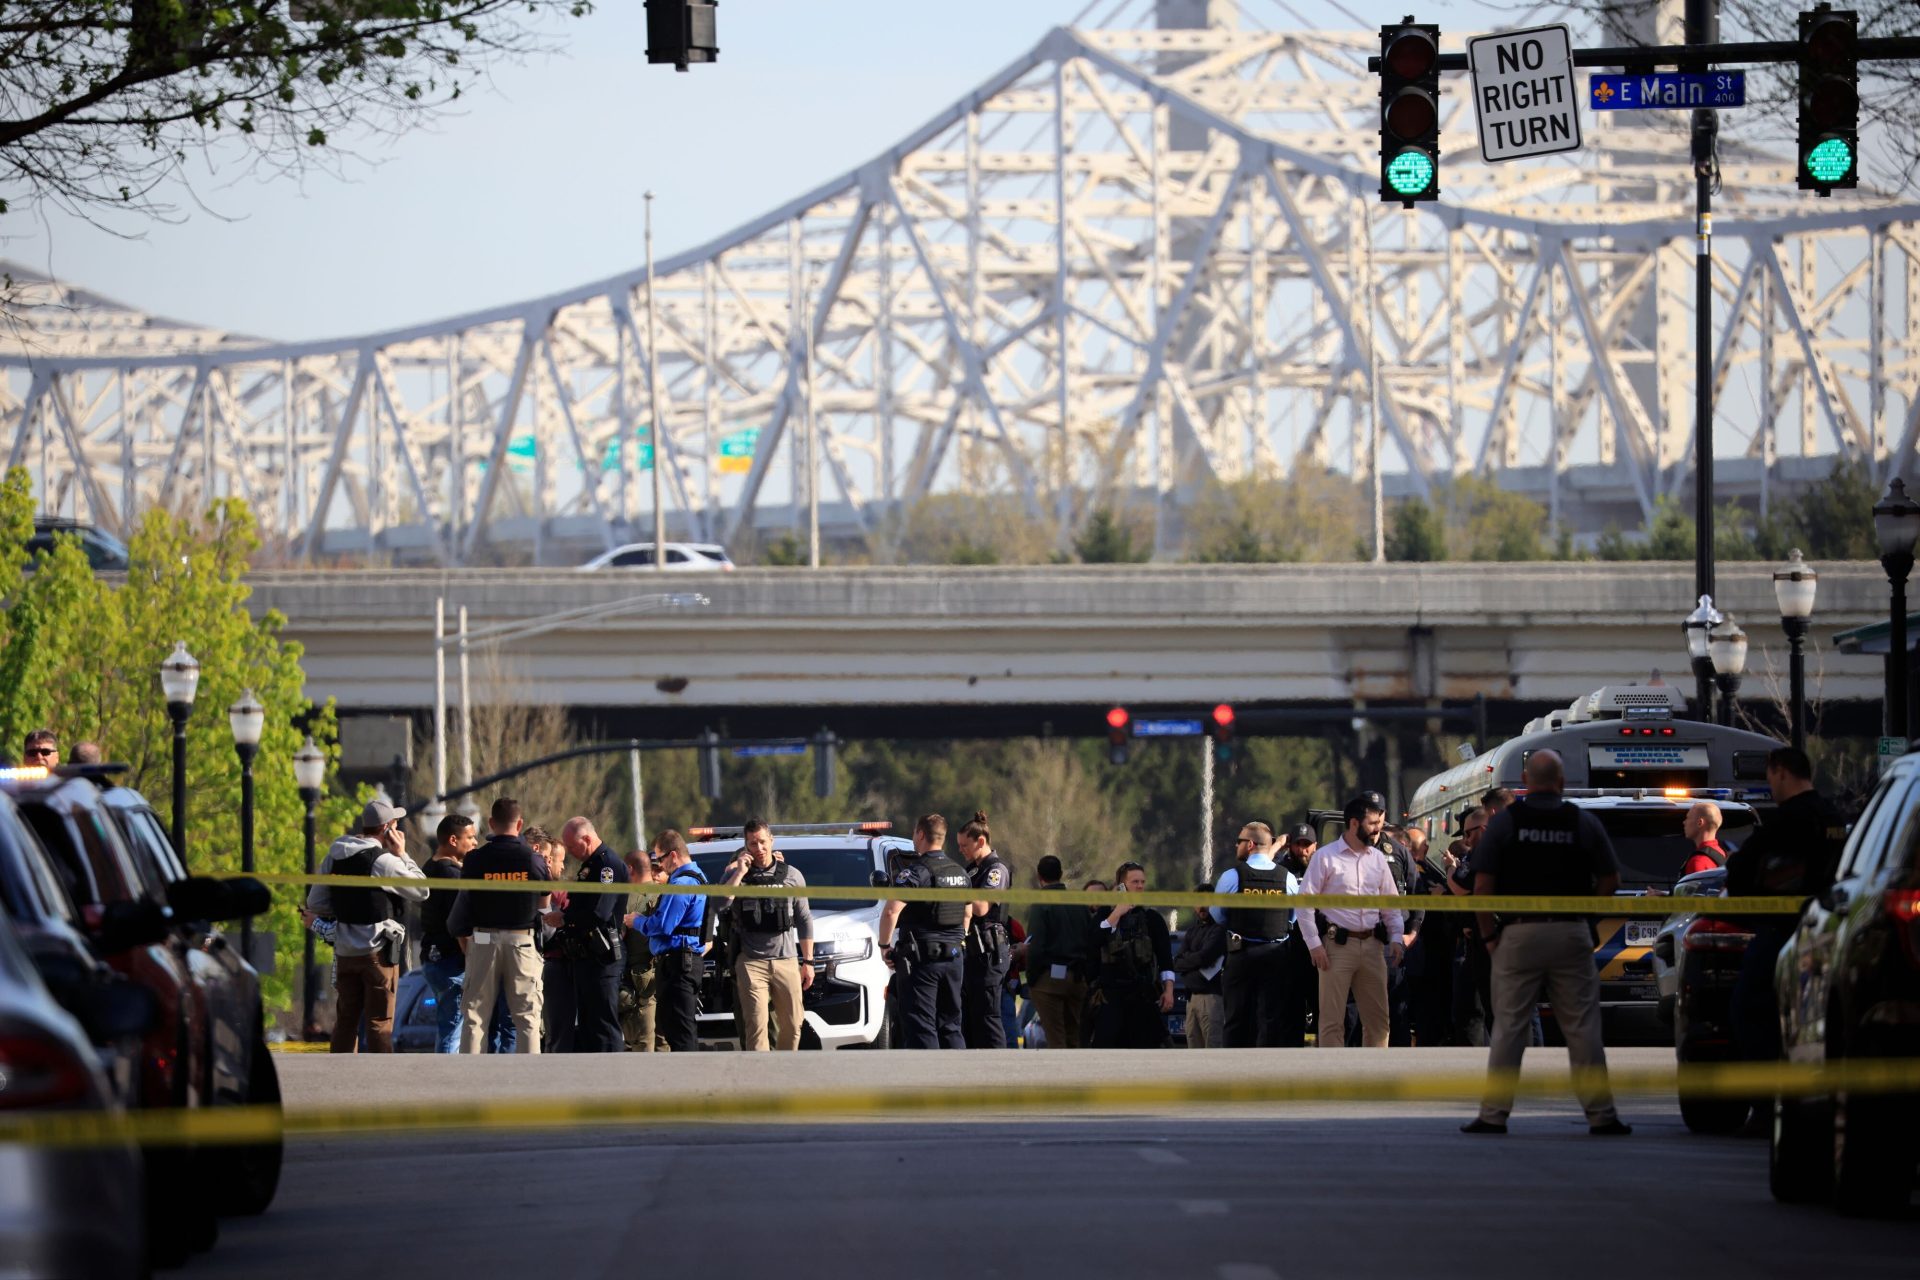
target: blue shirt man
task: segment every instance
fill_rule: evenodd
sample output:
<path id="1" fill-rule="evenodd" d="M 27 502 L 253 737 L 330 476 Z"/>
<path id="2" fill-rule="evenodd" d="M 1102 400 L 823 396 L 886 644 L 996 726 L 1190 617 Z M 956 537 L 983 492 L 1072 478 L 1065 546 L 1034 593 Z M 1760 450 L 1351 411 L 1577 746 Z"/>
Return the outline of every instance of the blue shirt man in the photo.
<path id="1" fill-rule="evenodd" d="M 700 950 L 706 898 L 692 895 L 663 895 L 653 913 L 634 917 L 634 928 L 648 939 L 650 952 L 657 956 L 673 950 Z M 687 861 L 671 871 L 668 884 L 707 884 L 708 879 L 697 864 Z"/>
<path id="2" fill-rule="evenodd" d="M 1264 871 L 1273 869 L 1278 865 L 1274 856 L 1271 830 L 1263 823 L 1249 823 L 1242 831 L 1236 842 L 1236 855 L 1250 849 L 1242 859 L 1252 868 Z M 1237 865 L 1224 871 L 1216 882 L 1215 894 L 1238 894 L 1240 887 L 1239 869 Z M 1286 877 L 1286 887 L 1289 894 L 1299 893 L 1298 879 L 1289 871 Z M 1224 926 L 1227 922 L 1227 913 L 1225 908 L 1210 908 L 1214 920 Z"/>
<path id="3" fill-rule="evenodd" d="M 656 962 L 657 1028 L 672 1052 L 693 1052 L 698 1050 L 698 993 L 706 974 L 702 935 L 707 902 L 703 895 L 665 894 L 652 913 L 629 918 L 629 924 L 646 939 Z M 653 845 L 655 864 L 667 872 L 669 885 L 707 884 L 707 877 L 691 859 L 686 841 L 680 833 L 671 829 L 660 832 Z"/>

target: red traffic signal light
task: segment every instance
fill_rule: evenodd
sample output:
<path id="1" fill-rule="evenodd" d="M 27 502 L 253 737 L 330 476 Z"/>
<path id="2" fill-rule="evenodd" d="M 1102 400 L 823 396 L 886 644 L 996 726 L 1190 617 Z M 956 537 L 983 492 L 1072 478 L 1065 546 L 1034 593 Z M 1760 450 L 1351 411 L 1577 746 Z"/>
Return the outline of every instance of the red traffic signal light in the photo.
<path id="1" fill-rule="evenodd" d="M 1223 764 L 1231 760 L 1235 713 L 1231 704 L 1221 703 L 1214 708 L 1211 714 L 1212 725 L 1209 734 L 1213 741 L 1215 759 Z"/>
<path id="2" fill-rule="evenodd" d="M 1223 727 L 1230 727 L 1234 722 L 1235 714 L 1231 705 L 1223 703 L 1218 705 L 1213 709 L 1212 716 L 1216 725 Z"/>
<path id="3" fill-rule="evenodd" d="M 1437 30 L 1425 26 L 1413 25 L 1383 31 L 1382 64 L 1395 76 L 1408 80 L 1416 80 L 1425 76 L 1433 69 L 1438 57 Z"/>
<path id="4" fill-rule="evenodd" d="M 1106 717 L 1109 728 L 1108 740 L 1109 744 L 1109 759 L 1112 764 L 1121 765 L 1127 762 L 1131 720 L 1130 714 L 1125 708 L 1116 706 L 1109 710 Z"/>
<path id="5" fill-rule="evenodd" d="M 1130 726 L 1130 713 L 1123 707 L 1114 707 L 1105 716 L 1110 729 L 1117 731 L 1124 731 Z"/>

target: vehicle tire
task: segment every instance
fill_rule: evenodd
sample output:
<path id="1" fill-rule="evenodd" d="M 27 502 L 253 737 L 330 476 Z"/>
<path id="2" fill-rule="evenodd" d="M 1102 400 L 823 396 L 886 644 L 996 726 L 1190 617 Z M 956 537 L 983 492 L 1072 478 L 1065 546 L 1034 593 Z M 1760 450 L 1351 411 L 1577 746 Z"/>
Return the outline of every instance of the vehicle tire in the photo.
<path id="1" fill-rule="evenodd" d="M 194 1254 L 210 1250 L 218 1240 L 218 1218 L 208 1197 L 201 1193 L 201 1185 L 194 1173 L 200 1153 L 177 1147 L 148 1148 L 145 1153 L 146 1215 L 149 1260 L 155 1268 L 168 1269 L 183 1266 Z"/>
<path id="2" fill-rule="evenodd" d="M 219 1207 L 221 1214 L 232 1216 L 255 1216 L 265 1212 L 276 1196 L 284 1155 L 284 1137 L 276 1136 L 265 1142 L 220 1149 L 223 1160 Z M 282 1098 L 274 1058 L 263 1040 L 256 1040 L 248 1082 L 247 1104 L 280 1110 Z"/>
<path id="3" fill-rule="evenodd" d="M 1827 1193 L 1832 1171 L 1830 1127 L 1824 1103 L 1777 1096 L 1773 1099 L 1769 1154 L 1769 1186 L 1774 1199 L 1782 1203 L 1809 1203 L 1820 1199 Z"/>
<path id="4" fill-rule="evenodd" d="M 1691 1095 L 1682 1090 L 1678 1100 L 1682 1119 L 1689 1131 L 1701 1134 L 1727 1134 L 1739 1131 L 1756 1105 L 1767 1106 L 1767 1101 L 1719 1096 Z M 1698 1061 L 1685 1040 L 1677 1038 L 1675 1047 L 1677 1064 L 1684 1068 Z"/>
<path id="5" fill-rule="evenodd" d="M 872 1050 L 887 1050 L 893 1048 L 893 1028 L 890 1008 L 883 1007 L 882 1018 L 873 1040 L 865 1047 Z"/>
<path id="6" fill-rule="evenodd" d="M 1908 1203 L 1913 1171 L 1912 1151 L 1902 1143 L 1903 1119 L 1896 1106 L 1912 1104 L 1909 1097 L 1850 1095 L 1843 1092 L 1834 1096 L 1832 1135 L 1832 1194 L 1835 1210 L 1848 1217 L 1885 1217 L 1901 1213 Z"/>

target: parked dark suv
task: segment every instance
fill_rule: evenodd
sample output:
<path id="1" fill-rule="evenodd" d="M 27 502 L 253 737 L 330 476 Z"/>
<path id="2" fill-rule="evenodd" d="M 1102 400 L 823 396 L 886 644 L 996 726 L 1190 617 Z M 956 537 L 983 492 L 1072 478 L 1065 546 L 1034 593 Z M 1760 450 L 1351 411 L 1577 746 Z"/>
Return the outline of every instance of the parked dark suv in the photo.
<path id="1" fill-rule="evenodd" d="M 1807 906 L 1790 941 L 1781 949 L 1775 976 L 1784 1044 L 1793 1062 L 1834 1063 L 1857 1059 L 1920 1059 L 1920 797 L 1920 756 L 1906 756 L 1890 766 L 1846 842 L 1834 885 Z M 1830 1194 L 1837 1209 L 1848 1214 L 1892 1214 L 1904 1209 L 1911 1193 L 1920 1145 L 1920 1095 L 1834 1091 L 1819 1097 L 1776 1097 L 1770 1160 L 1770 1185 L 1777 1200 L 1806 1202 Z"/>

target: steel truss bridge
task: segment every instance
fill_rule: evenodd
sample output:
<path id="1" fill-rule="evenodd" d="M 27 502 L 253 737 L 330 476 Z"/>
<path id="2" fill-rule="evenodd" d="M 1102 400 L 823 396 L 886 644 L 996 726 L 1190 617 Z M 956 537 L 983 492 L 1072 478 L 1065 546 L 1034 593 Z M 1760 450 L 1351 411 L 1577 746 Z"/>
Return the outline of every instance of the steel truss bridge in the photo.
<path id="1" fill-rule="evenodd" d="M 1476 472 L 1535 495 L 1575 530 L 1637 525 L 1663 495 L 1684 495 L 1691 475 L 1693 181 L 1684 131 L 1610 113 L 1590 119 L 1588 147 L 1574 156 L 1490 167 L 1479 163 L 1465 78 L 1445 80 L 1444 201 L 1409 212 L 1377 202 L 1375 34 L 1264 29 L 1251 1 L 1157 0 L 1058 30 L 885 153 L 718 239 L 662 261 L 655 275 L 658 351 L 647 350 L 645 271 L 424 326 L 333 341 L 278 343 L 154 317 L 15 268 L 20 323 L 0 343 L 0 448 L 33 471 L 44 509 L 124 530 L 147 508 L 192 509 L 223 495 L 248 498 L 282 551 L 452 565 L 560 557 L 650 529 L 650 366 L 657 361 L 660 461 L 672 534 L 735 543 L 791 526 L 814 484 L 828 537 L 884 550 L 902 512 L 933 492 L 1011 493 L 1065 537 L 1095 502 L 1144 503 L 1166 548 L 1186 502 L 1207 483 L 1323 466 L 1409 494 Z M 1792 161 L 1724 140 L 1714 234 L 1716 433 L 1722 494 L 1760 503 L 1846 457 L 1885 473 L 1910 463 L 1920 431 L 1920 208 L 1865 191 L 1822 201 L 1794 190 Z"/>

